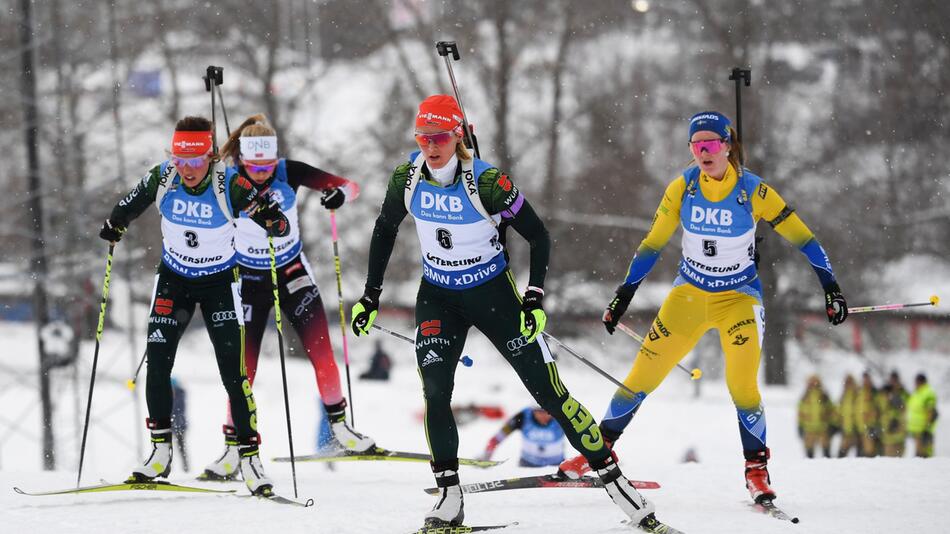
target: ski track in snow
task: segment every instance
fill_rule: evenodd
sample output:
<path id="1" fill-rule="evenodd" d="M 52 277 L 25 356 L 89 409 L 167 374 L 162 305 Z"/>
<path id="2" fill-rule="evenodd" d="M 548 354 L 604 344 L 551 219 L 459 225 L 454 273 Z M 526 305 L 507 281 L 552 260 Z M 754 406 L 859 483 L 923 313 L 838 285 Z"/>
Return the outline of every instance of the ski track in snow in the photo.
<path id="1" fill-rule="evenodd" d="M 780 508 L 802 520 L 797 526 L 750 511 L 742 476 L 742 462 L 734 411 L 721 378 L 709 378 L 698 400 L 687 378 L 675 372 L 647 401 L 617 448 L 627 477 L 661 482 L 662 488 L 643 492 L 656 503 L 658 518 L 688 533 L 810 533 L 943 532 L 950 521 L 950 508 L 944 503 L 950 490 L 950 456 L 927 459 L 875 459 L 805 460 L 795 429 L 795 408 L 800 388 L 763 388 L 773 459 L 769 465 Z M 0 533 L 116 533 L 262 531 L 290 533 L 397 533 L 414 531 L 435 500 L 421 491 L 434 484 L 427 463 L 339 462 L 332 471 L 319 462 L 296 464 L 300 499 L 313 498 L 316 506 L 305 509 L 228 496 L 133 492 L 38 497 L 18 496 L 12 486 L 34 491 L 73 487 L 79 446 L 73 392 L 66 379 L 57 380 L 57 472 L 41 471 L 32 328 L 0 323 L 8 354 L 30 355 L 19 359 L 5 358 L 0 380 L 7 385 L 0 397 L 11 420 L 23 424 L 0 440 Z M 620 523 L 624 517 L 602 489 L 537 489 L 469 495 L 466 499 L 466 524 L 521 523 L 501 532 L 549 534 L 565 532 L 613 533 L 632 532 Z M 142 414 L 135 414 L 125 382 L 130 364 L 123 334 L 107 332 L 102 349 L 82 484 L 95 484 L 100 478 L 120 482 L 146 452 L 134 450 L 137 431 L 146 443 Z M 396 366 L 391 383 L 353 382 L 357 427 L 390 449 L 427 451 L 419 415 L 423 401 L 410 347 L 385 339 Z M 189 450 L 192 472 L 186 476 L 176 464 L 170 480 L 185 484 L 220 452 L 224 395 L 203 329 L 192 329 L 182 342 L 174 373 L 189 391 Z M 476 359 L 474 368 L 458 367 L 454 403 L 499 403 L 509 415 L 532 401 L 514 373 L 481 335 L 472 332 L 465 353 Z M 266 469 L 282 495 L 293 498 L 290 464 L 269 462 L 269 458 L 288 454 L 281 385 L 272 332 L 268 334 L 255 388 Z M 316 388 L 308 362 L 290 361 L 288 372 L 296 452 L 304 455 L 314 450 Z M 564 354 L 560 375 L 573 394 L 599 418 L 614 388 Z M 461 468 L 463 484 L 546 472 L 516 467 L 520 436 L 514 435 L 499 447 L 495 457 L 511 460 L 492 469 Z M 475 456 L 501 425 L 501 420 L 480 420 L 460 426 L 460 455 Z M 374 338 L 351 341 L 354 378 L 367 364 Z M 80 399 L 85 404 L 92 345 L 83 348 Z M 620 378 L 628 370 L 626 362 L 605 362 L 607 369 Z M 937 454 L 946 454 L 946 434 L 938 425 Z M 694 448 L 701 463 L 679 463 L 689 447 Z M 246 491 L 241 482 L 214 486 Z M 410 330 L 390 320 L 385 326 Z"/>

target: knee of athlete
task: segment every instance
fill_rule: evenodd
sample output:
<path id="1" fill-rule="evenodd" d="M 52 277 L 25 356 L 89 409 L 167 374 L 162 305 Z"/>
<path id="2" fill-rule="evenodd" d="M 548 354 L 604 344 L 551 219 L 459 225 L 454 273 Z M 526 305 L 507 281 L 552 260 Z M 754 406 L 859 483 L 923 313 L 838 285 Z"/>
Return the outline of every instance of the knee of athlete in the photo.
<path id="1" fill-rule="evenodd" d="M 753 380 L 752 382 L 739 384 L 730 384 L 729 388 L 732 399 L 736 408 L 748 411 L 758 409 L 761 403 L 761 396 L 756 382 Z"/>
<path id="2" fill-rule="evenodd" d="M 423 392 L 425 400 L 429 403 L 435 402 L 438 403 L 450 403 L 453 389 L 453 383 L 434 379 L 423 379 Z"/>

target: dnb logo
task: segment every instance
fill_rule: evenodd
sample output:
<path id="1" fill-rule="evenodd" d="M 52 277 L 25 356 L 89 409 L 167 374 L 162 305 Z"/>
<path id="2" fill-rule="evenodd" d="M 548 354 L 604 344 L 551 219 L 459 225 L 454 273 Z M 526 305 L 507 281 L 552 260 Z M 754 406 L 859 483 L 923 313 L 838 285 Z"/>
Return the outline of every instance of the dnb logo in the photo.
<path id="1" fill-rule="evenodd" d="M 172 313 L 173 307 L 173 299 L 156 298 L 155 301 L 154 308 L 155 312 L 159 315 L 166 316 Z"/>
<path id="2" fill-rule="evenodd" d="M 441 320 L 429 320 L 427 321 L 423 321 L 420 325 L 420 332 L 423 336 L 428 337 L 439 335 L 441 332 Z"/>

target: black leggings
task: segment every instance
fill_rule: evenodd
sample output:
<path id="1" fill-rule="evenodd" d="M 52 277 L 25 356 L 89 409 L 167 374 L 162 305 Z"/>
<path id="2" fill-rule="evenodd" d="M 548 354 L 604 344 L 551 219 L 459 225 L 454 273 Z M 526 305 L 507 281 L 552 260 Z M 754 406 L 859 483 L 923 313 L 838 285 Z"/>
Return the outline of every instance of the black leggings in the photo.
<path id="1" fill-rule="evenodd" d="M 256 407 L 250 385 L 247 379 L 244 358 L 244 329 L 240 298 L 240 285 L 237 268 L 196 279 L 185 278 L 160 265 L 158 271 L 149 320 L 147 344 L 147 374 L 146 397 L 149 414 L 155 428 L 170 428 L 172 409 L 172 389 L 170 379 L 179 341 L 199 304 L 213 347 L 220 375 L 231 403 L 238 440 L 243 444 L 257 441 Z"/>
<path id="2" fill-rule="evenodd" d="M 455 372 L 470 327 L 474 326 L 486 336 L 513 368 L 539 405 L 552 415 L 563 429 L 571 445 L 595 465 L 603 463 L 610 453 L 604 444 L 599 427 L 587 409 L 571 396 L 559 377 L 557 366 L 541 336 L 529 345 L 519 330 L 520 298 L 510 272 L 506 271 L 492 280 L 477 287 L 461 290 L 443 289 L 423 280 L 418 293 L 416 305 L 416 349 L 417 363 L 422 380 L 426 406 L 424 423 L 435 470 L 450 468 L 458 462 L 458 433 L 451 406 Z"/>

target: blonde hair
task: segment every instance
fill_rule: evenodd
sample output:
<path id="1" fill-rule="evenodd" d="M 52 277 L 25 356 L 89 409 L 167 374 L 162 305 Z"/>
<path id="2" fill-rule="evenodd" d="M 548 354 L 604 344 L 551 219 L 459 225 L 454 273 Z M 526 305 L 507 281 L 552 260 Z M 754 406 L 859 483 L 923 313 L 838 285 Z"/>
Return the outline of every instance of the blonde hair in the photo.
<path id="1" fill-rule="evenodd" d="M 465 145 L 463 136 L 463 138 L 456 143 L 455 153 L 460 161 L 468 161 L 472 159 L 472 154 Z"/>
<path id="2" fill-rule="evenodd" d="M 240 158 L 240 145 L 239 138 L 249 136 L 276 136 L 276 131 L 271 125 L 264 114 L 260 113 L 249 117 L 243 122 L 232 132 L 227 141 L 223 146 L 220 151 L 222 159 L 229 158 L 232 160 L 232 164 L 236 165 Z"/>

